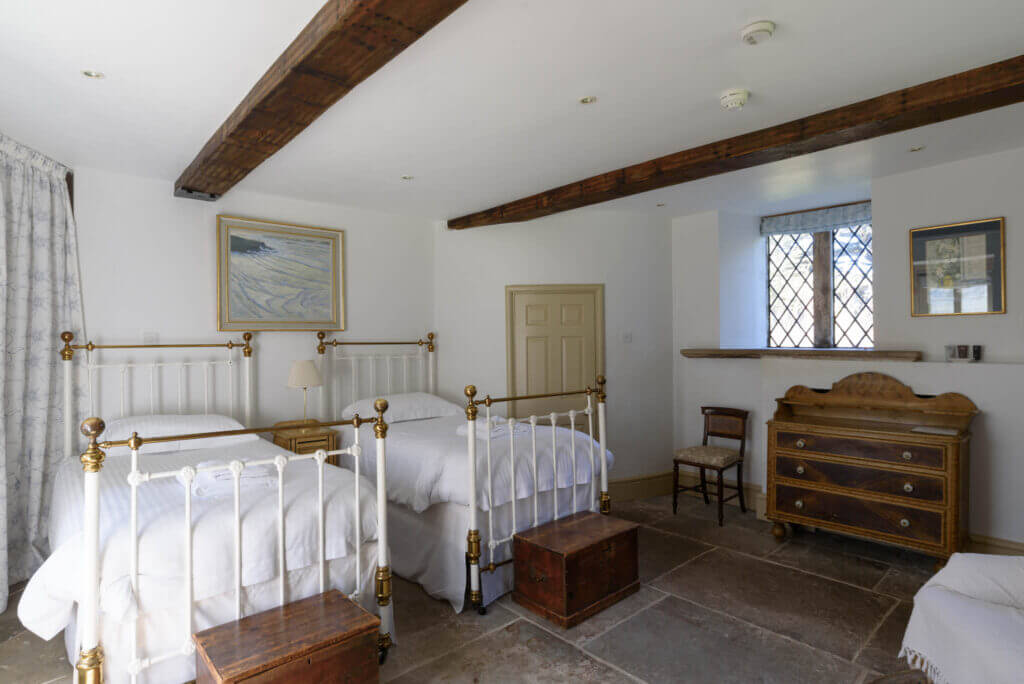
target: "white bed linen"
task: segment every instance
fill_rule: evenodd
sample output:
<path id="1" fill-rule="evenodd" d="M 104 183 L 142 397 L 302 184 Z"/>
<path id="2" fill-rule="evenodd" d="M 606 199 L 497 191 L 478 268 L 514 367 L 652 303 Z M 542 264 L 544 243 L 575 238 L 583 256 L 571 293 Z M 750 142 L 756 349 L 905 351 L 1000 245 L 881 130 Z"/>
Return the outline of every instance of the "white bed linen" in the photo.
<path id="1" fill-rule="evenodd" d="M 328 562 L 328 585 L 350 595 L 357 594 L 357 602 L 373 614 L 378 614 L 374 591 L 374 573 L 377 557 L 377 541 L 362 544 L 360 587 L 355 586 L 355 556 L 351 555 Z M 143 653 L 166 653 L 181 647 L 184 632 L 182 608 L 171 611 L 146 612 L 141 618 L 140 649 Z M 104 681 L 108 684 L 123 684 L 129 681 L 129 672 L 131 623 L 101 619 L 101 640 L 104 650 Z M 143 671 L 138 678 L 138 684 L 162 684 L 192 681 L 196 676 L 194 655 L 182 655 L 167 660 Z M 235 619 L 234 591 L 198 601 L 195 605 L 194 621 L 196 631 Z M 277 578 L 245 587 L 243 594 L 243 613 L 248 615 L 279 606 Z M 287 601 L 294 601 L 319 593 L 318 572 L 315 565 L 287 572 Z M 77 660 L 76 627 L 73 619 L 65 631 L 65 645 L 70 664 Z M 397 635 L 392 633 L 393 641 L 398 642 Z"/>
<path id="2" fill-rule="evenodd" d="M 924 670 L 936 684 L 967 684 L 978 682 L 997 684 L 1021 682 L 1024 677 L 1024 557 L 957 553 L 951 556 L 947 565 L 927 582 L 914 597 L 914 607 L 904 636 L 900 657 L 906 657 L 912 666 Z"/>
<path id="3" fill-rule="evenodd" d="M 397 575 L 420 584 L 430 596 L 449 601 L 456 613 L 463 611 L 466 586 L 466 536 L 470 522 L 468 506 L 452 503 L 435 504 L 422 512 L 416 512 L 406 505 L 388 503 L 388 524 L 392 569 Z M 513 568 L 510 563 L 500 567 L 493 573 L 481 573 L 481 586 L 484 606 L 513 589 Z M 499 539 L 512 535 L 512 506 L 505 504 L 494 509 L 494 537 Z M 533 498 L 519 500 L 516 505 L 517 528 L 521 529 L 533 526 Z M 482 566 L 491 561 L 489 525 L 485 513 L 478 520 L 481 532 Z M 560 518 L 572 512 L 571 490 L 559 490 L 559 504 Z M 548 495 L 539 502 L 539 523 L 551 521 L 552 500 Z M 494 561 L 499 562 L 510 557 L 510 542 L 498 544 L 494 551 Z M 577 488 L 577 502 L 583 511 L 586 499 L 584 485 Z"/>
<path id="4" fill-rule="evenodd" d="M 467 423 L 464 416 L 445 417 L 390 424 L 388 435 L 388 499 L 408 506 L 418 513 L 437 503 L 469 504 L 468 470 L 466 437 L 457 435 L 459 427 Z M 572 431 L 567 428 L 557 427 L 558 487 L 570 492 L 575 471 L 575 485 L 586 485 L 591 481 L 590 440 L 586 434 L 577 430 L 575 436 L 575 470 L 571 455 Z M 508 435 L 491 441 L 491 465 L 493 476 L 494 506 L 508 504 L 512 499 Z M 531 434 L 527 425 L 527 433 L 515 432 L 516 468 L 516 499 L 531 498 L 534 490 Z M 538 425 L 536 432 L 539 492 L 551 492 L 553 481 L 551 427 Z M 487 474 L 487 440 L 477 439 L 477 489 L 479 510 L 486 511 L 491 507 Z M 376 474 L 376 459 L 364 449 L 361 465 L 362 472 L 371 478 Z M 373 439 L 372 425 L 359 427 L 361 444 Z M 352 427 L 342 431 L 342 445 L 352 443 Z M 600 449 L 595 440 L 594 457 L 599 472 Z M 614 455 L 608 450 L 608 469 L 612 467 Z M 585 424 L 585 415 L 578 424 Z"/>
<path id="5" fill-rule="evenodd" d="M 18 608 L 24 626 L 47 640 L 72 622 L 78 585 L 68 581 L 68 571 L 81 565 L 82 468 L 76 459 L 68 459 L 59 471 L 54 485 L 50 524 L 51 555 L 30 580 Z M 173 477 L 146 483 L 139 487 L 139 600 L 146 614 L 181 613 L 184 593 L 183 550 L 184 520 L 184 489 Z M 129 575 L 130 536 L 129 521 L 130 490 L 125 479 L 130 469 L 129 455 L 108 457 L 100 477 L 101 619 L 103 624 L 125 621 L 139 609 L 131 591 Z M 231 538 L 234 523 L 233 496 L 217 497 L 193 497 L 192 512 L 194 543 L 194 595 L 196 602 L 234 592 L 234 556 Z M 285 471 L 286 541 L 286 567 L 290 570 L 315 566 L 318 555 L 317 530 L 316 463 L 310 459 L 289 464 Z M 243 487 L 241 498 L 242 530 L 242 585 L 259 585 L 275 579 L 277 572 L 277 494 Z M 355 553 L 354 474 L 346 469 L 325 467 L 326 559 L 331 560 L 350 557 Z M 283 452 L 280 448 L 262 439 L 223 447 L 140 455 L 140 470 L 175 470 L 213 458 L 223 461 L 265 459 Z M 376 488 L 363 477 L 360 500 L 363 542 L 377 539 Z"/>

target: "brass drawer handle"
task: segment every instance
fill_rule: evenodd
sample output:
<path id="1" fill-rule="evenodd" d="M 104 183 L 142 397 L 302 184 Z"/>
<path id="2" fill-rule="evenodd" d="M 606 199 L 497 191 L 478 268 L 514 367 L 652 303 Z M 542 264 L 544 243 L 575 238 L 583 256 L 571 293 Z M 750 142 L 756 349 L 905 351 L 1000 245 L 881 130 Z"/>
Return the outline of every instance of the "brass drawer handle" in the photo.
<path id="1" fill-rule="evenodd" d="M 914 486 L 909 482 L 908 482 L 903 485 L 903 488 L 904 492 L 908 493 L 912 493 L 914 490 Z"/>
<path id="2" fill-rule="evenodd" d="M 801 509 L 802 510 L 804 506 L 804 502 L 801 500 L 797 500 L 794 505 L 797 509 Z"/>
<path id="3" fill-rule="evenodd" d="M 805 440 L 801 438 L 796 441 L 795 446 L 800 449 L 805 448 L 806 444 Z"/>
<path id="4" fill-rule="evenodd" d="M 910 526 L 910 522 L 908 519 L 904 518 L 900 520 L 900 526 L 904 528 L 908 528 Z"/>
<path id="5" fill-rule="evenodd" d="M 912 459 L 913 455 L 911 451 L 907 450 L 902 453 L 902 456 L 903 460 L 909 461 Z"/>
<path id="6" fill-rule="evenodd" d="M 801 465 L 796 467 L 796 472 L 798 475 L 802 475 L 806 472 L 804 466 Z"/>

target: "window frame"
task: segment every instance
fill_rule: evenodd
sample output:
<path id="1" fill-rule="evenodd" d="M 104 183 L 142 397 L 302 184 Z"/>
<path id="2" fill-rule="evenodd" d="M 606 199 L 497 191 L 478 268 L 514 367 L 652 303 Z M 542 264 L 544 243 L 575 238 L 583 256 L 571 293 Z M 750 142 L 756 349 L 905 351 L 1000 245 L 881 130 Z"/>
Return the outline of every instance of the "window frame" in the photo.
<path id="1" fill-rule="evenodd" d="M 772 344 L 772 291 L 772 253 L 771 238 L 776 236 L 772 234 L 765 235 L 766 291 L 766 348 L 775 349 L 835 349 L 835 256 L 834 249 L 835 233 L 843 227 L 826 230 L 810 231 L 795 231 L 790 235 L 811 234 L 812 244 L 809 252 L 811 259 L 811 286 L 812 290 L 811 309 L 813 320 L 810 336 L 812 347 L 791 346 L 776 346 Z M 870 244 L 872 260 L 871 279 L 872 291 L 870 300 L 864 303 L 871 307 L 872 321 L 874 317 L 873 224 L 869 220 L 856 225 L 869 226 L 872 230 Z M 870 336 L 871 346 L 851 347 L 851 349 L 874 349 L 874 332 L 872 328 Z M 786 337 L 793 339 L 788 332 Z"/>

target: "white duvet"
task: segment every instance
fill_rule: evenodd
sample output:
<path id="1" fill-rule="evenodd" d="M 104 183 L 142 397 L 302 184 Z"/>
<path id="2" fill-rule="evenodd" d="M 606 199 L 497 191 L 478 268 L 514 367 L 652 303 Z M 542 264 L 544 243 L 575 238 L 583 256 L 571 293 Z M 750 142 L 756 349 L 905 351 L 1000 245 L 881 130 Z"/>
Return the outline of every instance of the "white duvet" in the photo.
<path id="1" fill-rule="evenodd" d="M 127 455 L 108 456 L 101 474 L 100 512 L 101 576 L 100 608 L 102 622 L 127 620 L 141 608 L 144 613 L 180 612 L 184 593 L 184 493 L 182 485 L 172 478 L 148 482 L 139 487 L 139 602 L 131 592 L 129 576 L 130 535 L 129 522 L 130 490 L 125 479 L 131 466 Z M 24 626 L 46 640 L 73 622 L 78 583 L 69 580 L 81 563 L 82 468 L 75 458 L 61 467 L 54 486 L 50 531 L 52 554 L 28 583 L 17 611 Z M 197 602 L 234 591 L 233 496 L 193 497 L 192 512 L 194 543 L 194 597 Z M 277 495 L 265 488 L 243 486 L 241 496 L 242 534 L 242 584 L 249 587 L 277 577 Z M 318 555 L 317 532 L 316 462 L 305 460 L 288 464 L 285 475 L 286 566 L 289 572 L 315 565 Z M 355 554 L 354 473 L 341 468 L 327 467 L 325 473 L 326 559 L 341 559 Z M 267 458 L 281 453 L 281 448 L 261 439 L 221 447 L 140 455 L 141 470 L 172 470 L 210 460 L 247 460 Z M 376 489 L 364 478 L 360 494 L 362 543 L 377 539 Z"/>
<path id="2" fill-rule="evenodd" d="M 436 503 L 455 503 L 469 506 L 469 490 L 467 444 L 464 428 L 467 422 L 464 416 L 443 417 L 394 423 L 389 426 L 387 438 L 387 499 L 408 506 L 420 513 Z M 491 470 L 493 474 L 493 502 L 488 488 L 486 439 L 477 439 L 477 483 L 478 507 L 485 511 L 513 500 L 509 436 L 506 429 L 504 436 L 491 439 Z M 558 489 L 569 488 L 572 484 L 583 485 L 591 482 L 590 439 L 584 432 L 573 433 L 568 428 L 556 427 L 555 442 L 558 461 Z M 534 490 L 532 438 L 529 424 L 515 429 L 515 499 L 532 497 Z M 536 429 L 539 492 L 551 491 L 554 479 L 552 459 L 552 427 L 538 425 Z M 375 478 L 376 460 L 371 424 L 360 427 L 360 440 L 364 447 L 360 465 L 363 476 Z M 594 441 L 594 461 L 599 479 L 600 447 Z M 352 443 L 351 426 L 343 435 L 344 445 Z M 609 471 L 614 460 L 610 450 L 607 454 Z M 575 455 L 571 450 L 575 439 Z"/>

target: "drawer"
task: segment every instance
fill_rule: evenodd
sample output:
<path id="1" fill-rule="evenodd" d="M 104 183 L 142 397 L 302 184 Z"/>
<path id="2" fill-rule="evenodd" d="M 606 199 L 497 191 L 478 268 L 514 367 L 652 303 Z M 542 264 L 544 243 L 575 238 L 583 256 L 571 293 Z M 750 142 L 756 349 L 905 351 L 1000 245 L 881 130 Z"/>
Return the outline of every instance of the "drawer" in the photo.
<path id="1" fill-rule="evenodd" d="M 328 450 L 330 447 L 327 439 L 319 437 L 314 440 L 300 440 L 296 441 L 295 452 L 297 454 L 307 454 L 312 453 L 320 449 Z"/>
<path id="2" fill-rule="evenodd" d="M 780 484 L 775 486 L 775 507 L 778 512 L 820 521 L 826 524 L 844 525 L 870 532 L 878 532 L 928 544 L 939 545 L 943 544 L 943 513 L 922 510 L 900 505 L 866 500 L 839 494 Z"/>
<path id="3" fill-rule="evenodd" d="M 913 473 L 904 473 L 865 466 L 831 462 L 778 454 L 776 458 L 776 476 L 816 483 L 820 483 L 934 503 L 944 503 L 945 482 L 943 478 Z"/>
<path id="4" fill-rule="evenodd" d="M 776 438 L 776 446 L 783 449 L 861 458 L 873 460 L 942 469 L 944 465 L 944 448 L 939 446 L 893 443 L 860 438 L 831 436 L 803 433 L 779 431 Z"/>

